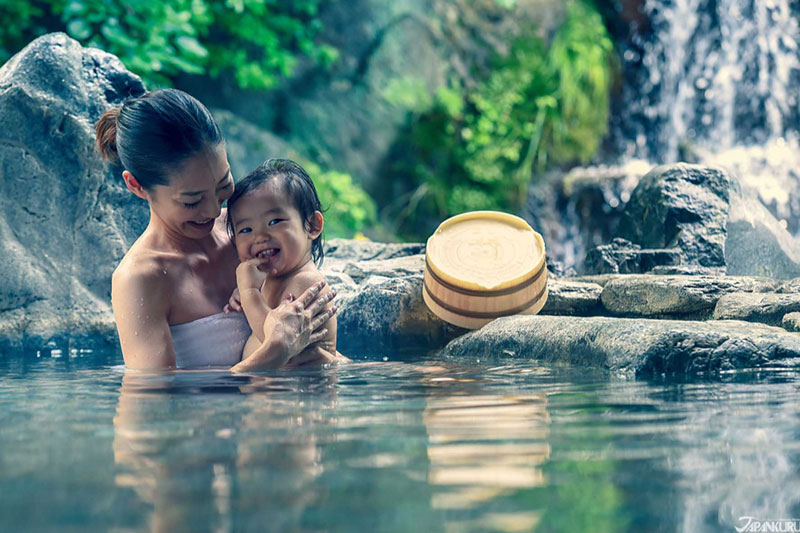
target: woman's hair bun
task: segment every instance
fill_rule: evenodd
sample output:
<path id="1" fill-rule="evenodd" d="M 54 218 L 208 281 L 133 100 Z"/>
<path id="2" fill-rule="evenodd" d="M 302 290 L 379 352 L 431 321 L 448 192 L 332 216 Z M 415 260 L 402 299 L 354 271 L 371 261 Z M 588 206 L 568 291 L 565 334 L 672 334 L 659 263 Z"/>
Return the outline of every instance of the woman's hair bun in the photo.
<path id="1" fill-rule="evenodd" d="M 96 148 L 104 160 L 117 164 L 119 164 L 119 156 L 116 143 L 117 131 L 117 122 L 121 111 L 121 107 L 115 107 L 105 112 L 96 124 L 95 128 L 96 132 Z"/>

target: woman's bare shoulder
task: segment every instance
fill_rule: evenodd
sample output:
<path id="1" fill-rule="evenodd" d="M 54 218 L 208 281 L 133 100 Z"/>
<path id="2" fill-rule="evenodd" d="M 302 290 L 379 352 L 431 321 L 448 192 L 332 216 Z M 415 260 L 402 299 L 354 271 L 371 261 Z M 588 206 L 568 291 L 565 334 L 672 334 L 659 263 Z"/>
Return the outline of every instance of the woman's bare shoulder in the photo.
<path id="1" fill-rule="evenodd" d="M 127 285 L 141 283 L 151 284 L 172 279 L 185 269 L 184 261 L 179 254 L 157 250 L 143 246 L 138 246 L 136 242 L 116 267 L 112 277 L 112 287 L 120 284 Z"/>

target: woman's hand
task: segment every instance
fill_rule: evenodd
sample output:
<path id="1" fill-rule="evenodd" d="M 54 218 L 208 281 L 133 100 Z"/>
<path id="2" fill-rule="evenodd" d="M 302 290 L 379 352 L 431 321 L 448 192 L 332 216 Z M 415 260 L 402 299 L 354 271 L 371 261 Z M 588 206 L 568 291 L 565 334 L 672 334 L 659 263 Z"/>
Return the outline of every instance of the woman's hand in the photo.
<path id="1" fill-rule="evenodd" d="M 277 368 L 283 366 L 293 357 L 297 355 L 310 345 L 323 339 L 327 333 L 326 323 L 337 311 L 335 305 L 326 310 L 326 306 L 335 296 L 335 291 L 331 290 L 321 294 L 326 285 L 324 280 L 310 286 L 297 300 L 292 300 L 290 295 L 268 314 L 264 322 L 265 339 L 263 344 L 245 360 L 233 367 L 234 372 L 268 368 Z"/>
<path id="2" fill-rule="evenodd" d="M 292 301 L 291 293 L 281 303 L 266 319 L 264 323 L 265 340 L 271 331 L 275 337 L 275 328 L 281 328 L 281 334 L 288 355 L 287 360 L 303 351 L 306 347 L 323 339 L 329 331 L 324 326 L 327 322 L 336 312 L 336 306 L 326 310 L 327 305 L 335 296 L 335 291 L 330 290 L 321 295 L 320 294 L 327 284 L 324 280 L 313 285 L 302 294 L 299 299 Z"/>

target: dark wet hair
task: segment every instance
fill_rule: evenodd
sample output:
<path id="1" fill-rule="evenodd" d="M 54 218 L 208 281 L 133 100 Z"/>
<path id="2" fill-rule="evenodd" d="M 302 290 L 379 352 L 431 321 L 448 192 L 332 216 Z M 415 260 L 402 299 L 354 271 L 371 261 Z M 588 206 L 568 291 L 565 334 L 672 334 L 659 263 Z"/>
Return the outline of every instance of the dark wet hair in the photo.
<path id="1" fill-rule="evenodd" d="M 227 201 L 228 215 L 227 219 L 228 231 L 232 241 L 236 240 L 232 214 L 238 201 L 242 198 L 254 192 L 272 180 L 279 179 L 293 205 L 298 211 L 307 229 L 311 229 L 311 223 L 315 211 L 323 211 L 316 189 L 313 182 L 305 170 L 296 162 L 286 159 L 270 159 L 251 172 L 235 185 L 234 193 Z M 324 260 L 323 237 L 321 233 L 312 243 L 312 258 L 319 268 Z"/>
<path id="2" fill-rule="evenodd" d="M 176 89 L 163 89 L 147 93 L 140 97 L 127 99 L 121 106 L 107 111 L 96 124 L 96 146 L 103 158 L 130 171 L 146 190 L 155 186 L 168 184 L 168 173 L 178 168 L 194 155 L 223 141 L 220 130 L 207 108 L 191 95 Z"/>

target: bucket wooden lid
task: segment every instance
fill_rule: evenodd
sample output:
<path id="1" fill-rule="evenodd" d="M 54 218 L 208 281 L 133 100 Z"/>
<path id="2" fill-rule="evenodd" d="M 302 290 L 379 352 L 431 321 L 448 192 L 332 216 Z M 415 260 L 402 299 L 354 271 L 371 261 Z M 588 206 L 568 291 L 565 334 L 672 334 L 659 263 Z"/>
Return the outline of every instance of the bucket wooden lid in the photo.
<path id="1" fill-rule="evenodd" d="M 444 221 L 428 240 L 426 250 L 426 264 L 423 282 L 423 298 L 429 309 L 445 321 L 465 328 L 476 329 L 496 318 L 516 314 L 537 314 L 547 301 L 547 274 L 543 238 L 522 219 L 506 213 L 490 211 L 477 211 L 456 216 Z"/>
<path id="2" fill-rule="evenodd" d="M 542 237 L 529 226 L 522 218 L 502 212 L 490 211 L 475 211 L 458 215 L 444 221 L 427 241 L 426 260 L 428 268 L 439 278 L 450 285 L 470 291 L 500 291 L 519 286 L 541 271 L 545 263 L 545 247 Z"/>

